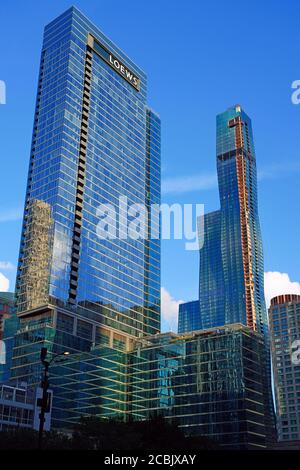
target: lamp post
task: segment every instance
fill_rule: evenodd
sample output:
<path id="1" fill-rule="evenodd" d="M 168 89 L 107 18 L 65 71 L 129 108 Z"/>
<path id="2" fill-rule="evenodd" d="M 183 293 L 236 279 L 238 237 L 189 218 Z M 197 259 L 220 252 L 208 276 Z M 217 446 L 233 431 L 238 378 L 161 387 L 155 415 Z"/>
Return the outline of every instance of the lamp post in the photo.
<path id="1" fill-rule="evenodd" d="M 67 351 L 63 352 L 64 353 L 57 354 L 49 361 L 46 360 L 47 352 L 47 348 L 43 347 L 41 350 L 40 358 L 42 363 L 44 367 L 44 371 L 42 380 L 41 385 L 42 390 L 41 409 L 39 416 L 40 421 L 39 425 L 39 429 L 38 448 L 42 450 L 42 441 L 44 428 L 45 418 L 45 413 L 47 408 L 48 402 L 48 398 L 49 376 L 49 368 L 51 364 L 57 357 L 71 354 Z"/>

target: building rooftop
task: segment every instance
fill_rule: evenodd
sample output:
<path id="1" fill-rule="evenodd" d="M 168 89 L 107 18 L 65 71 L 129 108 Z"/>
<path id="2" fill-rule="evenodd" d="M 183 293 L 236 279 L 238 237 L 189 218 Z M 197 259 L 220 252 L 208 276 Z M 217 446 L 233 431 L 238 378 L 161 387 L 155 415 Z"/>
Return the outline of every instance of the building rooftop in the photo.
<path id="1" fill-rule="evenodd" d="M 271 306 L 273 306 L 287 303 L 292 302 L 300 302 L 300 295 L 294 294 L 282 294 L 271 299 Z"/>

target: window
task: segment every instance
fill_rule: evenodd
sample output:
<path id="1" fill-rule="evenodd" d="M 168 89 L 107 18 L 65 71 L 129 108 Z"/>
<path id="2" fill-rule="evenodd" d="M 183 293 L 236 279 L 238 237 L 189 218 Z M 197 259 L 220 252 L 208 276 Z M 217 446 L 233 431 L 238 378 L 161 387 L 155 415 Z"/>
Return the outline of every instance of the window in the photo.
<path id="1" fill-rule="evenodd" d="M 2 396 L 4 400 L 13 400 L 13 394 L 14 392 L 12 388 L 7 387 L 3 387 L 3 389 Z"/>

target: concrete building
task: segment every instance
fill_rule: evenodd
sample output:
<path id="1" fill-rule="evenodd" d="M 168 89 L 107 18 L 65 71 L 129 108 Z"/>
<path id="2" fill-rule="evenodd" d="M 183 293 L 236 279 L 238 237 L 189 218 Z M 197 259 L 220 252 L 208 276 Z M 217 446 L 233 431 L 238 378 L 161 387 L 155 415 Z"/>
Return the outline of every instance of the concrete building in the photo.
<path id="1" fill-rule="evenodd" d="M 41 396 L 41 389 L 28 387 L 27 383 L 10 382 L 5 383 L 0 383 L 0 430 L 6 430 L 15 427 L 27 428 L 37 430 L 39 429 L 39 415 L 40 409 L 38 400 Z M 45 431 L 49 431 L 51 425 L 52 391 L 49 391 L 50 396 L 49 407 L 45 415 L 45 423 L 44 427 Z"/>
<path id="2" fill-rule="evenodd" d="M 276 416 L 278 437 L 279 441 L 300 441 L 300 295 L 287 294 L 278 296 L 272 299 L 269 311 L 270 333 L 273 371 L 276 405 Z"/>

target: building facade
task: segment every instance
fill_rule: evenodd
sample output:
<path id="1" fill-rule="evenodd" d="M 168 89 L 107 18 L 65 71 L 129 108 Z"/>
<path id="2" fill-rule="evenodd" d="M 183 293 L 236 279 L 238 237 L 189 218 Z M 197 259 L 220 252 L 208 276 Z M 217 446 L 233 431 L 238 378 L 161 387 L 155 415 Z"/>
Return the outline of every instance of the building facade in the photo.
<path id="1" fill-rule="evenodd" d="M 144 419 L 161 413 L 169 420 L 174 420 L 188 436 L 205 436 L 217 442 L 224 448 L 245 449 L 261 449 L 269 446 L 273 436 L 272 418 L 270 414 L 268 380 L 265 372 L 267 359 L 263 336 L 249 328 L 239 324 L 179 335 L 168 333 L 142 339 L 128 356 L 128 391 L 130 399 L 128 404 L 130 413 L 137 419 Z"/>
<path id="2" fill-rule="evenodd" d="M 178 333 L 182 333 L 199 330 L 201 328 L 200 317 L 200 309 L 199 300 L 195 301 L 187 302 L 179 305 L 178 324 Z"/>
<path id="3" fill-rule="evenodd" d="M 16 312 L 14 298 L 14 294 L 7 292 L 1 292 L 0 295 L 0 382 L 9 380 L 11 374 L 12 360 L 14 341 L 14 337 L 17 331 L 19 321 Z"/>
<path id="4" fill-rule="evenodd" d="M 39 353 L 42 346 L 48 347 L 49 355 L 67 350 L 75 357 L 82 353 L 97 352 L 97 348 L 120 341 L 127 348 L 133 339 L 145 334 L 154 334 L 160 331 L 160 240 L 149 236 L 151 223 L 159 231 L 159 221 L 148 219 L 145 225 L 145 236 L 136 237 L 130 236 L 133 216 L 132 207 L 149 207 L 160 202 L 160 118 L 147 106 L 147 78 L 144 72 L 133 62 L 76 8 L 73 7 L 46 26 L 43 40 L 35 115 L 16 286 L 17 308 L 20 325 L 16 339 L 12 372 L 13 378 L 37 385 L 40 379 Z M 64 392 L 60 376 L 52 380 L 54 391 L 54 420 L 62 421 L 63 411 L 56 406 Z M 84 402 L 84 375 L 92 372 L 88 364 L 79 366 L 83 371 L 75 388 Z M 101 398 L 101 381 L 95 383 L 93 393 Z M 66 392 L 65 401 L 72 400 Z"/>
<path id="5" fill-rule="evenodd" d="M 0 340 L 2 340 L 4 336 L 4 330 L 5 320 L 9 318 L 12 314 L 13 313 L 14 299 L 14 295 L 13 293 L 5 292 L 0 292 Z"/>
<path id="6" fill-rule="evenodd" d="M 270 414 L 268 380 L 265 372 L 267 359 L 263 336 L 249 328 L 239 324 L 184 334 L 166 333 L 136 338 L 131 344 L 126 344 L 126 337 L 112 335 L 96 345 L 61 330 L 65 343 L 79 344 L 77 352 L 62 358 L 52 366 L 51 385 L 59 383 L 60 387 L 55 386 L 57 395 L 54 402 L 61 412 L 52 415 L 52 428 L 69 430 L 84 416 L 96 415 L 109 418 L 144 420 L 160 414 L 168 420 L 174 421 L 182 428 L 186 435 L 195 436 L 205 436 L 219 443 L 221 447 L 239 449 L 262 449 L 268 447 L 272 439 L 272 418 Z M 55 332 L 49 324 L 47 335 L 50 339 Z"/>
<path id="7" fill-rule="evenodd" d="M 273 371 L 276 406 L 276 416 L 278 437 L 279 441 L 299 441 L 297 446 L 300 446 L 300 295 L 287 294 L 272 298 L 269 310 L 270 332 Z"/>
<path id="8" fill-rule="evenodd" d="M 200 322 L 202 328 L 211 328 L 229 324 L 240 323 L 262 334 L 264 338 L 267 361 L 265 371 L 269 385 L 269 410 L 268 414 L 271 418 L 275 436 L 275 421 L 272 395 L 269 332 L 268 320 L 264 294 L 264 268 L 262 240 L 258 213 L 256 160 L 251 120 L 238 104 L 217 115 L 216 146 L 217 168 L 220 204 L 220 209 L 204 215 L 204 242 L 200 254 L 199 296 L 200 302 Z"/>
<path id="9" fill-rule="evenodd" d="M 160 336 L 160 239 L 149 236 L 153 228 L 160 234 L 159 220 L 148 218 L 144 227 L 146 236 L 131 237 L 133 213 L 130 209 L 160 203 L 160 118 L 147 106 L 147 79 L 145 73 L 73 6 L 45 28 L 41 59 L 16 287 L 17 309 L 19 324 L 13 351 L 12 379 L 25 382 L 34 388 L 39 384 L 41 372 L 40 349 L 46 347 L 50 358 L 67 351 L 69 355 L 58 358 L 50 367 L 50 385 L 53 390 L 52 424 L 55 429 L 70 429 L 83 416 L 96 416 L 144 419 L 155 413 L 164 413 L 166 419 L 176 419 L 188 434 L 209 436 L 229 448 L 265 448 L 269 438 L 269 409 L 266 397 L 266 357 L 262 333 L 264 328 L 263 303 L 259 303 L 260 281 L 258 270 L 261 260 L 256 200 L 256 172 L 250 120 L 237 106 L 218 118 L 218 166 L 221 208 L 211 219 L 220 221 L 211 228 L 209 242 L 212 258 L 202 272 L 202 285 L 219 293 L 223 304 L 205 307 L 205 291 L 200 291 L 201 315 L 201 328 L 214 327 L 195 334 Z M 233 322 L 245 323 L 241 325 L 218 326 Z M 221 253 L 214 268 L 209 264 Z M 217 277 L 217 288 L 210 281 Z M 224 266 L 230 260 L 235 260 L 234 264 Z M 232 192 L 227 187 L 230 180 Z M 231 241 L 226 247 L 227 236 Z"/>
<path id="10" fill-rule="evenodd" d="M 251 120 L 239 105 L 230 108 L 217 116 L 217 166 L 220 202 L 220 210 L 204 215 L 204 244 L 200 252 L 200 275 L 199 290 L 201 321 L 202 328 L 209 328 L 239 322 L 264 334 L 268 334 L 267 316 L 264 297 L 263 258 L 262 243 L 258 213 L 257 194 L 257 172 Z"/>
<path id="11" fill-rule="evenodd" d="M 39 427 L 39 415 L 40 409 L 38 401 L 38 393 L 42 390 L 28 387 L 26 383 L 19 383 L 7 382 L 5 383 L 0 383 L 0 431 L 8 430 L 14 427 L 21 428 L 28 428 L 38 431 Z M 49 409 L 46 410 L 45 415 L 45 420 L 44 429 L 49 432 L 51 424 L 51 399 L 49 402 Z"/>

